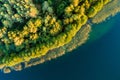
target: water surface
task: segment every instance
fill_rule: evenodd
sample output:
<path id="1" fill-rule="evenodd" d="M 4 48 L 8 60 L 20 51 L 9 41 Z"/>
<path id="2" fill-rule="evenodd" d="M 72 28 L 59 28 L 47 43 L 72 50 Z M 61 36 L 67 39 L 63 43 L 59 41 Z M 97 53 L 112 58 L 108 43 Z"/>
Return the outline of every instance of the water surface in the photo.
<path id="1" fill-rule="evenodd" d="M 73 51 L 63 56 L 53 60 L 40 65 L 36 66 L 23 70 L 19 72 L 15 72 L 15 71 L 9 74 L 3 74 L 1 71 L 0 76 L 0 80 L 120 80 L 120 22 L 120 14 L 119 14 L 114 17 L 102 23 L 91 26 L 93 27 L 93 31 L 91 34 L 90 38 L 89 43 L 87 43 Z"/>

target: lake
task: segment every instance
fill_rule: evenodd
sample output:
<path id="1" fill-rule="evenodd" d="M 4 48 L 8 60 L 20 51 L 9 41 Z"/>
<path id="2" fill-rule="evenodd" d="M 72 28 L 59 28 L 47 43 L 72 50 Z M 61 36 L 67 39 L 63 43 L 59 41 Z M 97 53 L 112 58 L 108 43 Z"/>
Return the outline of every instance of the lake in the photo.
<path id="1" fill-rule="evenodd" d="M 2 74 L 4 73 L 0 72 L 0 80 L 120 80 L 120 18 L 120 14 L 117 14 L 117 15 L 104 22 L 97 24 L 92 25 L 93 30 L 92 31 L 90 38 L 87 43 L 73 51 L 63 56 L 58 58 L 44 63 L 30 68 L 25 69 L 19 72 L 17 72 L 13 71 L 12 73 L 8 74 Z"/>

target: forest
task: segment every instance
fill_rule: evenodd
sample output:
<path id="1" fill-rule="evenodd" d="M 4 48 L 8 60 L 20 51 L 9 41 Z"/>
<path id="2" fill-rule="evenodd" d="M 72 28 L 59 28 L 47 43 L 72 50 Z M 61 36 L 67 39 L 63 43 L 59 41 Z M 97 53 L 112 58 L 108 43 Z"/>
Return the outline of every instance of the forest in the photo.
<path id="1" fill-rule="evenodd" d="M 77 32 L 81 30 L 83 26 L 84 25 L 100 11 L 104 6 L 105 5 L 111 1 L 112 0 L 5 0 L 0 0 L 0 49 L 0 65 L 2 68 L 7 67 L 11 67 L 20 63 L 29 61 L 32 59 L 40 57 L 47 55 L 47 52 L 56 48 L 58 48 L 67 44 L 71 41 L 74 36 L 76 36 Z"/>

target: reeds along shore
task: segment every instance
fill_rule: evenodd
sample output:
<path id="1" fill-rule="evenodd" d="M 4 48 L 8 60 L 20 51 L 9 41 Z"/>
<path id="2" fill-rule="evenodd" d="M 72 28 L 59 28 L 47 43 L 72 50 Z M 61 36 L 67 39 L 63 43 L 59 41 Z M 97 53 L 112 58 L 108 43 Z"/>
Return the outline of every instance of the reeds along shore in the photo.
<path id="1" fill-rule="evenodd" d="M 120 0 L 112 0 L 111 2 L 104 6 L 104 8 L 97 14 L 96 15 L 92 20 L 92 23 L 99 23 L 106 20 L 108 17 L 113 16 L 118 13 L 120 12 Z"/>
<path id="2" fill-rule="evenodd" d="M 0 68 L 4 70 L 2 71 L 9 72 L 10 72 L 10 69 L 20 70 L 22 69 L 18 69 L 23 67 L 18 66 L 19 64 L 29 62 L 33 59 L 41 58 L 44 57 L 40 63 L 41 63 L 52 58 L 55 58 L 61 55 L 66 53 L 61 51 L 57 53 L 58 52 L 53 49 L 60 48 L 62 45 L 66 52 L 73 50 L 78 45 L 80 45 L 86 41 L 88 37 L 89 33 L 91 29 L 89 25 L 83 26 L 84 25 L 87 23 L 88 19 L 94 17 L 100 10 L 104 8 L 104 4 L 105 6 L 110 0 L 88 1 L 90 0 L 81 1 L 77 0 L 68 0 L 70 1 L 64 0 L 65 1 L 60 0 L 60 2 L 58 5 L 54 4 L 54 2 L 53 0 L 43 1 L 45 0 L 39 2 L 40 5 L 41 3 L 41 7 L 40 11 L 37 11 L 38 8 L 35 8 L 35 5 L 33 6 L 35 9 L 35 14 L 34 19 L 32 15 L 30 19 L 27 17 L 28 18 L 24 21 L 28 21 L 23 25 L 17 26 L 15 27 L 14 25 L 10 27 L 9 28 L 9 24 L 7 28 L 3 23 L 3 25 L 0 31 L 1 31 L 0 37 L 2 41 L 2 43 L 0 43 L 1 56 L 0 61 Z M 52 50 L 51 54 L 49 54 L 47 53 L 51 50 Z M 75 35 L 80 32 L 80 35 Z M 30 64 L 34 64 L 35 65 L 34 63 L 30 63 Z M 35 64 L 39 64 L 39 61 L 38 63 Z M 30 14 L 33 15 L 33 13 Z M 5 45 L 2 44 L 4 43 Z"/>

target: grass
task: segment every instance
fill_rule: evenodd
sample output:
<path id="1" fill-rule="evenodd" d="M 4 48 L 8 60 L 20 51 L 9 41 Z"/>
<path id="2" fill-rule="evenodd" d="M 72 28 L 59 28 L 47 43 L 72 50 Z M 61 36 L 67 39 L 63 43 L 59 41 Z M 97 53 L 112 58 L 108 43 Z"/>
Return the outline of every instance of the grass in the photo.
<path id="1" fill-rule="evenodd" d="M 104 8 L 92 19 L 92 23 L 99 23 L 106 20 L 109 16 L 113 16 L 117 13 L 120 12 L 120 0 L 113 0 L 113 1 L 104 6 Z"/>

